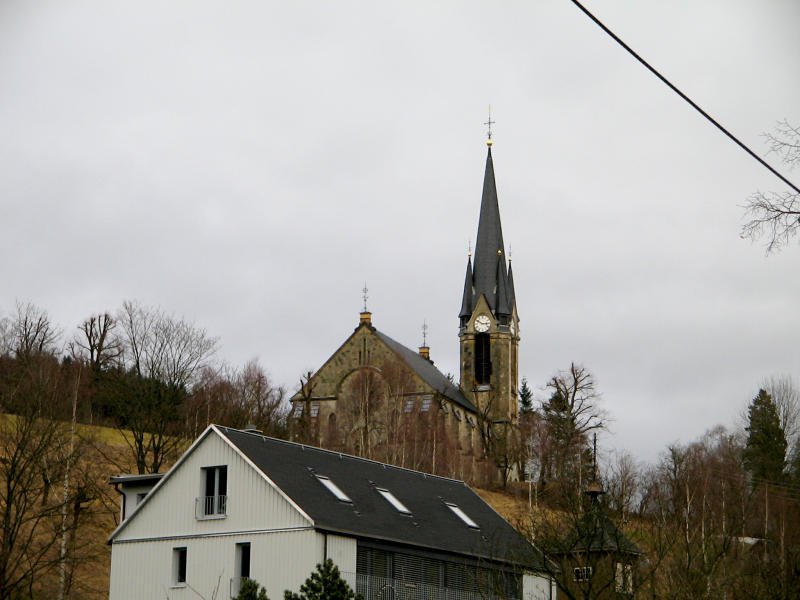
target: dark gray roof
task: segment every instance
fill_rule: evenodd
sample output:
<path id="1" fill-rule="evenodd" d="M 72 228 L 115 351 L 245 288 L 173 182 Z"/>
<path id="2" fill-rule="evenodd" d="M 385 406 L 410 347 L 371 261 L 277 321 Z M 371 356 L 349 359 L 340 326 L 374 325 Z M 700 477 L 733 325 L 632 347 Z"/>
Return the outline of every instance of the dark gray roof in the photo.
<path id="1" fill-rule="evenodd" d="M 444 396 L 473 413 L 478 412 L 473 403 L 468 400 L 457 386 L 438 370 L 432 362 L 426 359 L 413 350 L 406 347 L 380 331 L 375 330 L 375 334 L 417 374 L 426 383 Z"/>
<path id="2" fill-rule="evenodd" d="M 315 529 L 349 535 L 364 539 L 400 544 L 460 555 L 521 565 L 537 570 L 543 567 L 543 555 L 503 519 L 463 482 L 434 476 L 373 461 L 228 428 L 216 427 L 232 443 L 314 521 Z M 378 494 L 377 488 L 389 490 L 411 511 L 410 515 L 400 513 Z M 315 475 L 328 477 L 351 499 L 350 503 L 338 500 L 319 481 Z M 469 527 L 454 514 L 445 502 L 456 504 L 478 525 L 478 529 Z"/>
<path id="3" fill-rule="evenodd" d="M 113 476 L 111 476 L 109 482 L 113 484 L 150 484 L 154 485 L 165 475 L 162 473 L 157 473 L 153 474 L 124 474 Z"/>
<path id="4" fill-rule="evenodd" d="M 490 146 L 487 155 L 477 237 L 471 277 L 468 269 L 464 290 L 464 296 L 462 300 L 462 319 L 465 305 L 474 308 L 481 293 L 485 297 L 495 315 L 502 314 L 511 315 L 515 294 L 513 287 L 513 280 L 509 281 L 505 253 L 491 150 Z"/>
<path id="5" fill-rule="evenodd" d="M 559 554 L 587 553 L 601 553 L 624 554 L 636 556 L 641 555 L 642 551 L 622 533 L 606 514 L 601 506 L 595 505 L 589 509 L 578 523 L 577 527 L 567 539 L 563 548 L 555 552 Z"/>
<path id="6" fill-rule="evenodd" d="M 472 304 L 474 291 L 473 288 L 473 277 L 471 259 L 471 255 L 470 253 L 466 270 L 464 287 L 462 299 L 462 305 L 459 314 L 459 318 L 469 318 L 471 315 L 474 308 Z"/>
<path id="7" fill-rule="evenodd" d="M 508 269 L 508 288 L 510 295 L 510 303 L 509 308 L 513 310 L 516 306 L 515 290 L 514 285 L 513 272 L 511 262 L 509 258 Z"/>

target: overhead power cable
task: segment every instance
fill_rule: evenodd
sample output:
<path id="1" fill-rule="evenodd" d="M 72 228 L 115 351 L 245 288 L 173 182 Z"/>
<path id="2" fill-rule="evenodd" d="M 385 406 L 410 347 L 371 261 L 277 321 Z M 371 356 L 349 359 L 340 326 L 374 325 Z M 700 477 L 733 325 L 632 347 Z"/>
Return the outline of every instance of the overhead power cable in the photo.
<path id="1" fill-rule="evenodd" d="M 637 53 L 604 24 L 577 0 L 571 0 L 578 8 L 615 41 L 660 80 L 735 143 L 768 170 L 800 195 L 800 189 L 760 157 L 721 124 L 698 105 Z"/>

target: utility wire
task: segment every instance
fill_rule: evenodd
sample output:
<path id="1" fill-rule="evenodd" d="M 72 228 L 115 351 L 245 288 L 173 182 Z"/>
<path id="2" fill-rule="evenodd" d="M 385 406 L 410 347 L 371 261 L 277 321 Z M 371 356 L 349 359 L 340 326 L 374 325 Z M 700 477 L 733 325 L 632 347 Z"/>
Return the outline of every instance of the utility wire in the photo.
<path id="1" fill-rule="evenodd" d="M 699 106 L 638 54 L 605 25 L 577 0 L 571 0 L 579 9 L 638 61 L 679 96 L 689 104 L 737 145 L 797 193 L 800 194 L 800 189 L 766 162 L 710 115 Z"/>

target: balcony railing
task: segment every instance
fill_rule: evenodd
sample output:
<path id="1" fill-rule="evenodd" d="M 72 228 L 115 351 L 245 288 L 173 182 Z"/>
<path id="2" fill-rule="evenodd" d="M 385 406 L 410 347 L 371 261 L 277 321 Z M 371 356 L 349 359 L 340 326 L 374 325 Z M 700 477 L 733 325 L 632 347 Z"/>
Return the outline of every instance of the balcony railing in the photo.
<path id="1" fill-rule="evenodd" d="M 363 596 L 364 600 L 518 600 L 518 596 L 513 596 L 498 594 L 491 591 L 465 590 L 432 585 L 405 580 L 386 578 L 343 571 L 342 576 L 355 591 Z"/>
<path id="2" fill-rule="evenodd" d="M 225 518 L 227 515 L 227 496 L 223 495 L 217 496 L 206 496 L 195 498 L 195 512 L 197 520 Z"/>

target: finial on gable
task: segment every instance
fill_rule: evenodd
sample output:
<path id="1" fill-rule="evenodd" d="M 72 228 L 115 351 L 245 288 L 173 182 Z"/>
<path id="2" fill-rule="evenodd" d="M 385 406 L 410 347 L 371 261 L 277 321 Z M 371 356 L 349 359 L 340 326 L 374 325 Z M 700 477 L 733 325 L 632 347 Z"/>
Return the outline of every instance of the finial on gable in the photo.
<path id="1" fill-rule="evenodd" d="M 430 361 L 430 349 L 427 343 L 427 336 L 428 328 L 426 320 L 424 320 L 422 325 L 423 343 L 419 348 L 419 355 L 429 361 Z"/>
<path id="2" fill-rule="evenodd" d="M 359 326 L 363 325 L 367 325 L 371 326 L 371 312 L 369 312 L 367 307 L 368 293 L 368 289 L 366 281 L 362 290 L 363 305 L 363 309 L 360 314 Z"/>

